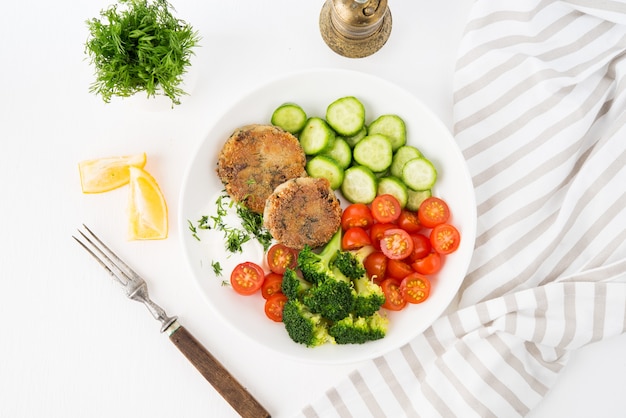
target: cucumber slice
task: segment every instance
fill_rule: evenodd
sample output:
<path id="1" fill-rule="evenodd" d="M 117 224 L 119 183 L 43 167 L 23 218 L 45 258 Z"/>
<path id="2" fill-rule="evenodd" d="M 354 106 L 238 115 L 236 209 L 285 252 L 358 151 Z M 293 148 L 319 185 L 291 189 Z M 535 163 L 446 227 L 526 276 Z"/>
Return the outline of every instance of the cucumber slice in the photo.
<path id="1" fill-rule="evenodd" d="M 337 163 L 343 170 L 349 167 L 352 161 L 352 150 L 346 141 L 340 137 L 336 137 L 334 142 L 331 148 L 323 152 L 322 154 L 330 157 L 337 162 Z"/>
<path id="2" fill-rule="evenodd" d="M 307 120 L 307 116 L 304 110 L 299 105 L 291 103 L 287 103 L 278 107 L 273 113 L 271 119 L 271 124 L 279 127 L 290 133 L 295 134 L 299 133 L 304 127 Z"/>
<path id="3" fill-rule="evenodd" d="M 408 145 L 405 145 L 396 150 L 394 155 L 390 169 L 391 174 L 401 179 L 402 175 L 402 171 L 406 162 L 412 159 L 421 157 L 422 155 L 420 151 L 416 147 Z"/>
<path id="4" fill-rule="evenodd" d="M 362 165 L 364 165 L 374 172 L 381 172 L 389 168 L 392 162 L 393 154 L 391 143 L 386 136 L 378 134 L 368 135 L 356 144 L 353 150 L 353 157 L 355 161 Z"/>
<path id="5" fill-rule="evenodd" d="M 414 190 L 424 190 L 431 189 L 437 178 L 437 171 L 431 162 L 425 158 L 421 157 L 410 160 L 404 165 L 402 173 L 402 181 L 410 188 Z"/>
<path id="6" fill-rule="evenodd" d="M 365 124 L 365 109 L 362 103 L 356 98 L 352 96 L 348 96 L 336 100 L 327 107 L 326 114 L 326 120 L 331 127 L 341 136 L 351 136 L 356 134 L 362 129 Z"/>
<path id="7" fill-rule="evenodd" d="M 368 126 L 368 134 L 382 134 L 388 137 L 392 145 L 393 150 L 395 151 L 406 144 L 406 125 L 402 118 L 394 114 L 381 115 Z"/>
<path id="8" fill-rule="evenodd" d="M 361 203 L 368 204 L 372 202 L 376 196 L 377 190 L 377 179 L 370 169 L 364 166 L 353 166 L 346 170 L 345 169 L 343 182 L 341 186 L 341 192 L 346 199 L 352 203 Z"/>
<path id="9" fill-rule="evenodd" d="M 318 117 L 310 117 L 307 121 L 299 136 L 300 143 L 305 154 L 310 155 L 314 155 L 331 148 L 335 139 L 335 133 L 325 121 Z"/>
<path id="10" fill-rule="evenodd" d="M 366 136 L 367 136 L 368 131 L 366 126 L 362 126 L 364 127 L 356 134 L 351 136 L 345 137 L 343 137 L 350 147 L 352 148 L 362 139 Z"/>
<path id="11" fill-rule="evenodd" d="M 338 189 L 341 186 L 344 179 L 344 170 L 340 167 L 336 161 L 329 157 L 324 155 L 318 155 L 309 160 L 306 165 L 306 170 L 309 176 L 317 178 L 326 178 L 330 183 L 330 187 L 334 190 Z"/>
<path id="12" fill-rule="evenodd" d="M 406 206 L 407 209 L 413 211 L 417 211 L 424 200 L 433 195 L 430 189 L 426 190 L 414 191 L 416 190 L 407 189 L 408 195 L 408 200 Z"/>
<path id="13" fill-rule="evenodd" d="M 398 178 L 393 176 L 386 176 L 388 177 L 381 178 L 378 183 L 377 192 L 378 195 L 387 194 L 393 195 L 397 199 L 403 209 L 407 205 L 408 199 L 408 189 L 406 185 Z"/>

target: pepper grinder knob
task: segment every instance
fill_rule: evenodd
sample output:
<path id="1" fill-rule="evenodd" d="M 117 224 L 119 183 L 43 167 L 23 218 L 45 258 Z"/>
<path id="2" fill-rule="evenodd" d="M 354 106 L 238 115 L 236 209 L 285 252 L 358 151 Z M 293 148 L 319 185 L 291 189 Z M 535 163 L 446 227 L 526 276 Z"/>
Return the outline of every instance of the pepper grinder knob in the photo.
<path id="1" fill-rule="evenodd" d="M 322 37 L 328 46 L 337 53 L 343 56 L 351 58 L 361 58 L 371 55 L 379 50 L 386 42 L 390 35 L 392 24 L 391 13 L 387 5 L 387 0 L 327 0 L 321 9 L 319 24 Z"/>

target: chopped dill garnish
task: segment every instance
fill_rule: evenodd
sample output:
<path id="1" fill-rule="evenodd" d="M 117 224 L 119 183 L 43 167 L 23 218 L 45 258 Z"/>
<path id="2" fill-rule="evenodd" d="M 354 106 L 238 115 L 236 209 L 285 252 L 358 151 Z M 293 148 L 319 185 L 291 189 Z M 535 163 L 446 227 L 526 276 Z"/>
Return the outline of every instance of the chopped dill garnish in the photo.
<path id="1" fill-rule="evenodd" d="M 211 265 L 216 276 L 218 276 L 218 277 L 222 275 L 222 269 L 221 264 L 217 261 L 213 261 L 211 264 Z"/>
<path id="2" fill-rule="evenodd" d="M 253 235 L 263 247 L 266 252 L 271 244 L 272 237 L 269 231 L 263 227 L 263 219 L 262 215 L 254 212 L 242 205 L 238 205 L 237 209 L 237 213 L 242 221 L 242 225 L 244 229 Z"/>

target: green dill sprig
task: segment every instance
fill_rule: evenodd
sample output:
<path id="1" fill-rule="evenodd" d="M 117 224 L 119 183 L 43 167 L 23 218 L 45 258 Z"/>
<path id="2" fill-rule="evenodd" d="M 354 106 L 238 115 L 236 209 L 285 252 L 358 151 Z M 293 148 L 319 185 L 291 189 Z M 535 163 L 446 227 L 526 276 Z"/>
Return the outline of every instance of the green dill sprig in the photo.
<path id="1" fill-rule="evenodd" d="M 113 96 L 127 97 L 144 90 L 149 98 L 161 93 L 170 98 L 173 104 L 180 104 L 180 96 L 187 94 L 179 85 L 190 64 L 190 59 L 200 39 L 199 35 L 188 23 L 173 16 L 172 12 L 173 8 L 166 0 L 118 0 L 118 4 L 114 4 L 100 11 L 100 19 L 94 18 L 86 21 L 90 33 L 85 45 L 85 52 L 94 66 L 96 79 L 90 86 L 90 92 L 101 96 L 107 104 Z"/>

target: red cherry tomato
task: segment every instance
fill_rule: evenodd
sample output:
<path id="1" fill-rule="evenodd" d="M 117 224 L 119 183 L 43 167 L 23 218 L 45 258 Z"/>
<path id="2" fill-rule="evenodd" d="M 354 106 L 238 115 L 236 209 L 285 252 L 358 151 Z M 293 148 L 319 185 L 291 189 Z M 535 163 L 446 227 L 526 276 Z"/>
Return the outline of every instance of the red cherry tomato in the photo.
<path id="1" fill-rule="evenodd" d="M 282 322 L 283 312 L 284 306 L 288 299 L 285 295 L 281 293 L 277 293 L 268 298 L 265 303 L 264 310 L 268 318 L 276 322 Z"/>
<path id="2" fill-rule="evenodd" d="M 425 257 L 431 252 L 432 245 L 429 237 L 419 233 L 410 234 L 414 245 L 413 250 L 409 257 L 412 262 Z"/>
<path id="3" fill-rule="evenodd" d="M 268 251 L 267 256 L 267 260 L 270 270 L 275 273 L 282 275 L 285 272 L 286 268 L 294 269 L 297 264 L 297 251 L 277 242 Z"/>
<path id="4" fill-rule="evenodd" d="M 360 248 L 366 245 L 371 245 L 371 240 L 369 235 L 363 228 L 357 227 L 352 227 L 345 231 L 342 238 L 342 246 L 343 250 L 352 250 Z"/>
<path id="5" fill-rule="evenodd" d="M 457 250 L 460 243 L 460 234 L 456 228 L 449 224 L 441 224 L 436 226 L 435 226 L 431 232 L 430 237 L 431 245 L 435 251 L 441 254 L 449 254 Z"/>
<path id="6" fill-rule="evenodd" d="M 400 291 L 404 299 L 409 303 L 417 304 L 422 302 L 428 298 L 431 286 L 430 281 L 424 276 L 418 273 L 412 273 L 404 278 L 400 284 Z"/>
<path id="7" fill-rule="evenodd" d="M 419 231 L 422 227 L 419 221 L 418 216 L 416 212 L 407 210 L 408 209 L 403 209 L 398 219 L 397 224 L 400 228 L 410 233 L 414 233 Z"/>
<path id="8" fill-rule="evenodd" d="M 370 230 L 370 236 L 372 244 L 376 250 L 380 250 L 380 241 L 383 237 L 385 231 L 391 229 L 397 228 L 397 226 L 393 224 L 389 223 L 375 223 Z"/>
<path id="9" fill-rule="evenodd" d="M 366 205 L 362 203 L 355 203 L 350 205 L 342 212 L 341 225 L 344 231 L 354 227 L 369 228 L 374 222 L 370 208 Z"/>
<path id="10" fill-rule="evenodd" d="M 364 267 L 369 278 L 377 282 L 382 281 L 386 277 L 386 273 L 388 261 L 387 257 L 383 253 L 379 251 L 374 251 L 367 256 L 363 261 Z"/>
<path id="11" fill-rule="evenodd" d="M 263 269 L 257 264 L 250 262 L 244 262 L 237 265 L 233 270 L 230 278 L 233 289 L 238 293 L 242 295 L 249 295 L 253 294 L 260 289 L 264 281 L 264 277 L 265 275 Z"/>
<path id="12" fill-rule="evenodd" d="M 401 260 L 389 259 L 387 263 L 387 277 L 394 278 L 401 280 L 408 275 L 415 272 L 414 271 L 411 266 L 407 263 Z"/>
<path id="13" fill-rule="evenodd" d="M 408 257 L 413 252 L 413 241 L 408 232 L 398 228 L 390 229 L 384 232 L 383 237 L 380 242 L 381 250 L 389 259 L 403 259 Z"/>
<path id="14" fill-rule="evenodd" d="M 272 272 L 266 275 L 263 283 L 261 289 L 263 298 L 267 299 L 271 296 L 277 293 L 282 293 L 282 287 L 283 275 Z"/>
<path id="15" fill-rule="evenodd" d="M 440 271 L 443 263 L 443 257 L 438 253 L 433 251 L 425 257 L 414 261 L 410 266 L 417 272 L 426 275 L 431 275 L 436 273 Z"/>
<path id="16" fill-rule="evenodd" d="M 427 228 L 432 228 L 437 225 L 447 222 L 450 214 L 449 208 L 446 202 L 439 198 L 435 197 L 429 197 L 422 202 L 418 210 L 418 218 L 420 223 Z"/>
<path id="17" fill-rule="evenodd" d="M 401 207 L 399 201 L 392 194 L 383 194 L 378 196 L 371 202 L 371 210 L 374 220 L 380 223 L 393 223 L 400 217 L 401 211 Z"/>
<path id="18" fill-rule="evenodd" d="M 407 302 L 402 295 L 400 288 L 400 281 L 392 278 L 388 278 L 383 281 L 380 285 L 382 289 L 385 296 L 385 301 L 382 307 L 389 310 L 397 311 L 401 310 L 405 307 Z"/>

